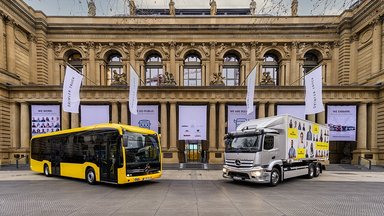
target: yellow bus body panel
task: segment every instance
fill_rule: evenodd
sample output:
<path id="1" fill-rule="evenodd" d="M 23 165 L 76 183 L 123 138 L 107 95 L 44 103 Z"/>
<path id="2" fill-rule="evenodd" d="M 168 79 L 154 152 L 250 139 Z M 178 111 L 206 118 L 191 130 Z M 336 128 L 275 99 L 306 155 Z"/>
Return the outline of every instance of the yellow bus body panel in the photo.
<path id="1" fill-rule="evenodd" d="M 32 159 L 30 159 L 30 169 L 33 171 L 40 173 L 44 173 L 44 164 L 47 164 L 49 169 L 50 174 L 52 173 L 51 170 L 51 162 L 47 161 L 48 160 L 39 161 Z"/>
<path id="2" fill-rule="evenodd" d="M 68 177 L 81 179 L 85 179 L 86 172 L 86 168 L 88 167 L 92 167 L 94 169 L 96 177 L 96 181 L 100 181 L 100 174 L 99 169 L 96 165 L 92 163 L 87 162 L 82 164 L 70 163 L 60 163 L 60 175 L 63 176 Z"/>

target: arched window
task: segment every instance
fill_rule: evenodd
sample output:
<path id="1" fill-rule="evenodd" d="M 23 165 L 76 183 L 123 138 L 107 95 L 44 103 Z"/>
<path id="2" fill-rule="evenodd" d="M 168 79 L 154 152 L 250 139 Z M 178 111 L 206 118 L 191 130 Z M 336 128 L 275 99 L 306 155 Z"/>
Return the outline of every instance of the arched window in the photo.
<path id="1" fill-rule="evenodd" d="M 68 64 L 69 64 L 79 71 L 79 72 L 83 73 L 82 69 L 83 69 L 82 61 L 82 57 L 80 53 L 76 51 L 73 51 L 68 57 L 68 61 L 67 59 Z"/>
<path id="2" fill-rule="evenodd" d="M 275 54 L 271 53 L 266 53 L 264 56 L 264 60 L 262 69 L 261 80 L 261 84 L 268 85 L 278 85 L 279 60 L 277 56 Z"/>
<path id="3" fill-rule="evenodd" d="M 240 67 L 239 59 L 236 55 L 232 54 L 229 54 L 225 56 L 224 57 L 223 72 L 222 76 L 225 78 L 224 81 L 225 85 L 228 86 L 237 86 L 239 85 L 239 81 Z"/>
<path id="4" fill-rule="evenodd" d="M 184 86 L 201 86 L 202 84 L 201 60 L 199 56 L 195 54 L 190 54 L 185 58 L 184 65 Z"/>
<path id="5" fill-rule="evenodd" d="M 161 56 L 157 54 L 152 54 L 147 57 L 146 62 L 145 68 L 146 74 L 146 86 L 158 86 L 160 77 L 163 73 L 163 69 Z"/>
<path id="6" fill-rule="evenodd" d="M 303 73 L 306 74 L 314 68 L 319 65 L 319 60 L 316 54 L 315 54 L 311 52 L 307 52 L 304 56 L 304 58 Z"/>
<path id="7" fill-rule="evenodd" d="M 108 75 L 107 80 L 107 85 L 116 84 L 126 84 L 126 76 L 123 70 L 122 57 L 119 53 L 113 53 L 108 56 L 107 61 L 108 62 L 107 65 L 108 65 L 107 72 Z"/>

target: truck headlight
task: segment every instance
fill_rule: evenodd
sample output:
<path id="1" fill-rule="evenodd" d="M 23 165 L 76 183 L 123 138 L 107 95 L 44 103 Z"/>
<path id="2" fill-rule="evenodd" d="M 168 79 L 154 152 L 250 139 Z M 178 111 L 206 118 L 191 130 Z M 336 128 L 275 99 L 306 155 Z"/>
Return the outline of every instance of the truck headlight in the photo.
<path id="1" fill-rule="evenodd" d="M 261 176 L 261 171 L 254 171 L 250 174 L 253 176 L 257 177 Z"/>
<path id="2" fill-rule="evenodd" d="M 222 171 L 224 172 L 222 173 L 227 173 L 227 169 L 225 168 L 224 167 Z"/>

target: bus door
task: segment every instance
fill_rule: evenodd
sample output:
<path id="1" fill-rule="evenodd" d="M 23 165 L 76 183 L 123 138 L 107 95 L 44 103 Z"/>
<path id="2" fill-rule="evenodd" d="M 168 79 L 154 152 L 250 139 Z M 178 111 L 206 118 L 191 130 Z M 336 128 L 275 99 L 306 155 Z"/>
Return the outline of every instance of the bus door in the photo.
<path id="1" fill-rule="evenodd" d="M 61 153 L 61 147 L 60 138 L 54 138 L 52 139 L 51 140 L 51 169 L 53 175 L 60 175 L 60 171 Z"/>
<path id="2" fill-rule="evenodd" d="M 100 148 L 100 157 L 101 161 L 100 162 L 100 179 L 101 181 L 110 182 L 117 182 L 117 162 L 118 154 L 117 156 L 118 137 L 116 131 L 115 133 L 111 133 L 107 134 L 104 135 L 104 142 L 101 143 Z"/>

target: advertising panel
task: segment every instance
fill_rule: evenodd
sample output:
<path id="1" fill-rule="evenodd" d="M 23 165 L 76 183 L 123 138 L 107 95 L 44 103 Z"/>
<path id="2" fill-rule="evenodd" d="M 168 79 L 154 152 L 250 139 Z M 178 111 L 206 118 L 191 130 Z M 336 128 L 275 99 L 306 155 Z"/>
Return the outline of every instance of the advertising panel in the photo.
<path id="1" fill-rule="evenodd" d="M 227 118 L 228 120 L 228 132 L 230 132 L 235 131 L 238 126 L 242 123 L 256 118 L 255 109 L 256 111 L 256 106 L 254 106 L 253 110 L 255 111 L 251 112 L 253 113 L 247 114 L 247 106 L 229 105 L 228 108 Z"/>
<path id="2" fill-rule="evenodd" d="M 178 123 L 179 131 L 179 140 L 206 140 L 207 120 L 207 106 L 188 106 L 180 105 L 179 108 L 179 125 Z"/>
<path id="3" fill-rule="evenodd" d="M 138 105 L 137 108 L 137 115 L 131 114 L 131 125 L 149 129 L 153 130 L 157 132 L 158 132 L 158 106 L 156 105 Z"/>
<path id="4" fill-rule="evenodd" d="M 60 110 L 60 106 L 58 105 L 31 105 L 31 132 L 32 136 L 39 134 L 47 133 L 50 132 L 59 131 L 61 128 Z"/>
<path id="5" fill-rule="evenodd" d="M 329 105 L 327 108 L 327 122 L 330 129 L 330 141 L 356 141 L 356 105 L 334 106 Z"/>
<path id="6" fill-rule="evenodd" d="M 109 123 L 110 121 L 109 109 L 109 105 L 81 105 L 81 126 L 87 126 L 95 124 L 105 123 Z"/>
<path id="7" fill-rule="evenodd" d="M 286 114 L 302 119 L 305 119 L 305 105 L 277 105 L 277 115 L 281 115 Z"/>
<path id="8" fill-rule="evenodd" d="M 326 127 L 318 124 L 303 120 L 294 118 L 289 118 L 288 133 L 287 132 L 289 146 L 287 146 L 288 158 L 296 160 L 305 158 L 309 158 L 328 159 L 329 153 L 329 132 Z"/>

